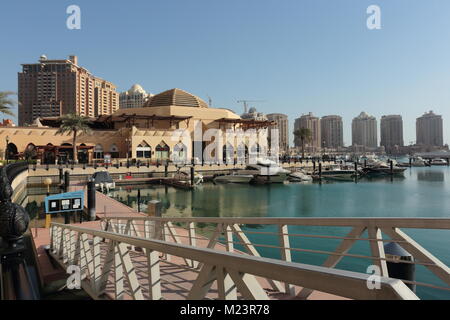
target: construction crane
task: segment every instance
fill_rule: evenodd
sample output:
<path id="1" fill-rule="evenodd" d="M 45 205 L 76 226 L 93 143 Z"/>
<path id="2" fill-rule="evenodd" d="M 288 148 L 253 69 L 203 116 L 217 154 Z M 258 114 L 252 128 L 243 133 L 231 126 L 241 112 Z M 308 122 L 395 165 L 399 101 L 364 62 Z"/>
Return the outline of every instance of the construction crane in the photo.
<path id="1" fill-rule="evenodd" d="M 265 100 L 238 100 L 237 103 L 243 103 L 244 105 L 244 113 L 247 113 L 248 111 L 248 103 L 251 102 L 265 102 Z"/>

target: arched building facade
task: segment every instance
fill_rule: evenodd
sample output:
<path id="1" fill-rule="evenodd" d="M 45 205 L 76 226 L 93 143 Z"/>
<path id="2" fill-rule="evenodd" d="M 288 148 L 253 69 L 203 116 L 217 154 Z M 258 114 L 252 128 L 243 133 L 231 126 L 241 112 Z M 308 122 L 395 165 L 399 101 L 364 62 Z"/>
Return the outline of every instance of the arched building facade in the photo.
<path id="1" fill-rule="evenodd" d="M 210 129 L 215 129 L 222 134 L 221 144 L 215 153 L 217 160 L 225 158 L 237 158 L 239 149 L 246 153 L 250 150 L 255 150 L 255 144 L 258 151 L 265 148 L 267 143 L 267 129 L 272 123 L 268 121 L 260 121 L 252 119 L 243 119 L 232 111 L 228 109 L 210 108 L 207 103 L 198 97 L 180 89 L 171 89 L 154 96 L 142 108 L 133 108 L 121 109 L 111 115 L 104 115 L 91 120 L 92 134 L 80 134 L 77 138 L 77 151 L 79 155 L 85 162 L 100 161 L 105 157 L 123 159 L 128 158 L 157 161 L 180 159 L 189 161 L 196 156 L 195 150 L 199 149 L 202 153 L 209 144 L 218 142 L 217 137 L 205 139 L 205 133 Z M 72 134 L 58 135 L 57 131 L 60 124 L 60 118 L 46 118 L 36 121 L 35 126 L 26 127 L 0 128 L 0 156 L 4 156 L 6 148 L 5 142 L 7 137 L 11 145 L 8 149 L 9 157 L 24 158 L 31 155 L 43 163 L 56 162 L 60 159 L 69 159 L 72 155 Z M 249 130 L 253 130 L 259 138 L 252 139 L 245 138 L 241 141 L 231 138 L 230 131 Z M 228 146 L 229 152 L 222 152 L 223 146 Z"/>

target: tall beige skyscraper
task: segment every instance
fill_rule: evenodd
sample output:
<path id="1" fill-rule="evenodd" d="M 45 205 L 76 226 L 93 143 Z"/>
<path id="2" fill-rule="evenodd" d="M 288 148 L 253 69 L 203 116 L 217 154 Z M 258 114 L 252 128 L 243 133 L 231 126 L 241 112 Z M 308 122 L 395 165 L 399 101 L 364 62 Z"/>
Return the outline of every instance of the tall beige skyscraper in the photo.
<path id="1" fill-rule="evenodd" d="M 74 113 L 90 117 L 93 117 L 104 114 L 111 114 L 117 110 L 119 106 L 119 98 L 116 90 L 116 86 L 105 80 L 93 76 L 87 69 L 80 67 L 76 56 L 71 56 L 66 60 L 50 60 L 44 55 L 39 58 L 39 63 L 27 64 L 22 64 L 22 71 L 18 75 L 19 119 L 19 125 L 31 124 L 37 117 L 47 117 L 60 116 L 65 114 Z"/>
<path id="2" fill-rule="evenodd" d="M 431 111 L 416 119 L 416 142 L 418 145 L 431 146 L 443 146 L 443 120 L 441 115 L 437 115 Z"/>
<path id="3" fill-rule="evenodd" d="M 312 138 L 310 142 L 306 143 L 305 142 L 305 146 L 309 148 L 312 152 L 320 150 L 321 146 L 321 135 L 320 118 L 316 117 L 311 112 L 306 115 L 302 115 L 301 117 L 296 119 L 294 125 L 294 130 L 298 130 L 302 128 L 306 128 L 310 129 L 312 134 Z M 299 139 L 295 139 L 295 146 L 301 146 L 301 143 Z"/>
<path id="4" fill-rule="evenodd" d="M 375 148 L 378 146 L 377 131 L 377 122 L 376 118 L 367 114 L 366 112 L 362 112 L 359 116 L 355 117 L 352 122 L 352 142 L 353 146 L 361 146 L 369 148 Z"/>
<path id="5" fill-rule="evenodd" d="M 342 117 L 335 115 L 330 115 L 322 117 L 320 122 L 321 132 L 322 148 L 331 148 L 336 149 L 344 146 L 343 137 L 343 124 Z"/>
<path id="6" fill-rule="evenodd" d="M 401 147 L 404 145 L 403 132 L 403 123 L 401 115 L 386 115 L 381 117 L 380 128 L 381 140 L 380 145 L 385 147 L 386 152 L 391 152 L 396 146 Z"/>
<path id="7" fill-rule="evenodd" d="M 289 148 L 289 131 L 288 116 L 284 114 L 276 113 L 272 113 L 274 114 L 268 114 L 267 117 L 268 120 L 276 122 L 276 125 L 268 129 L 274 129 L 272 128 L 278 129 L 279 139 L 279 146 L 280 152 L 287 152 Z M 269 141 L 271 141 L 271 130 L 269 130 Z"/>

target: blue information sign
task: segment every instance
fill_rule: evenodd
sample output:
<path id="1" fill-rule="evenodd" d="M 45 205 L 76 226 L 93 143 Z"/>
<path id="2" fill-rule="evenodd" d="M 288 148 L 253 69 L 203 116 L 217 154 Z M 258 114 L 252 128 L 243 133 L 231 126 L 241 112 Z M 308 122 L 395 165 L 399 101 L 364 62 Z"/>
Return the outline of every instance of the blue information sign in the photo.
<path id="1" fill-rule="evenodd" d="M 84 193 L 83 189 L 78 191 L 48 196 L 45 199 L 45 210 L 47 214 L 80 211 L 82 211 L 84 207 Z"/>

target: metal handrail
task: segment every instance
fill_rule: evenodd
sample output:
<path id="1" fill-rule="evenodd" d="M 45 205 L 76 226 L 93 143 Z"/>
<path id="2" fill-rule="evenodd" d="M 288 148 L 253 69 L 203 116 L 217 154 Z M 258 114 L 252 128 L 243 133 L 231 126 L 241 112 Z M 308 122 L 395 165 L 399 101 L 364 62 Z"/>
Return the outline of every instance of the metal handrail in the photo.
<path id="1" fill-rule="evenodd" d="M 380 277 L 380 290 L 369 290 L 367 284 L 371 275 L 359 273 L 278 260 L 219 251 L 212 249 L 196 247 L 159 240 L 147 239 L 109 232 L 77 227 L 77 226 L 52 223 L 52 245 L 53 255 L 59 251 L 60 258 L 72 251 L 76 241 L 70 241 L 71 246 L 67 247 L 63 244 L 68 241 L 61 236 L 58 240 L 55 235 L 58 231 L 63 236 L 67 230 L 78 233 L 79 237 L 84 234 L 103 239 L 119 244 L 123 243 L 129 245 L 145 249 L 147 253 L 155 251 L 201 262 L 203 267 L 198 279 L 207 271 L 214 267 L 221 267 L 235 277 L 238 275 L 243 277 L 241 285 L 245 285 L 246 279 L 244 275 L 247 274 L 280 281 L 324 292 L 355 299 L 419 299 L 402 281 L 384 277 Z M 95 243 L 100 244 L 100 240 Z"/>
<path id="2" fill-rule="evenodd" d="M 394 258 L 385 254 L 383 244 L 387 242 L 396 243 L 401 246 L 415 258 L 411 261 L 401 261 L 406 264 L 413 264 L 426 267 L 445 283 L 449 287 L 434 286 L 434 288 L 448 291 L 450 287 L 450 271 L 449 267 L 400 230 L 400 228 L 411 229 L 450 230 L 450 218 L 444 218 L 312 218 L 239 218 L 163 217 L 143 216 L 129 217 L 119 215 L 101 219 L 105 227 L 119 223 L 127 227 L 121 230 L 116 227 L 116 232 L 136 234 L 149 227 L 145 225 L 150 222 L 160 226 L 159 234 L 165 239 L 171 239 L 180 244 L 182 239 L 191 244 L 198 240 L 195 234 L 195 230 L 214 232 L 211 239 L 205 238 L 212 243 L 219 243 L 233 251 L 233 245 L 241 245 L 250 255 L 259 256 L 257 248 L 268 248 L 280 250 L 282 260 L 291 262 L 291 252 L 302 252 L 324 255 L 328 258 L 322 266 L 329 267 L 335 267 L 345 257 L 366 259 L 381 268 L 383 276 L 390 276 L 386 264 L 399 262 Z M 293 247 L 288 240 L 292 236 L 308 236 L 319 238 L 340 240 L 341 244 L 333 251 L 306 249 Z M 302 226 L 341 227 L 351 228 L 351 232 L 343 236 L 310 235 L 291 233 L 287 229 L 292 226 Z M 276 236 L 279 240 L 278 244 L 263 244 L 250 241 L 246 236 L 252 234 L 263 234 Z M 349 253 L 350 248 L 358 241 L 366 241 L 370 244 L 371 255 Z M 241 225 L 277 226 L 278 230 L 271 232 L 259 232 L 240 229 Z M 186 227 L 186 234 L 177 234 L 175 224 Z M 431 287 L 420 282 L 412 281 L 406 282 L 407 283 Z M 199 223 L 210 224 L 202 228 L 198 226 Z M 360 237 L 367 229 L 368 237 Z M 383 238 L 381 234 L 387 234 L 390 238 Z M 274 284 L 274 289 L 279 289 L 280 285 Z M 237 237 L 237 241 L 233 239 L 233 235 Z M 226 239 L 221 239 L 220 235 Z"/>
<path id="3" fill-rule="evenodd" d="M 365 217 L 357 218 L 337 217 L 329 218 L 325 217 L 313 218 L 298 217 L 298 218 L 234 218 L 223 217 L 219 218 L 203 217 L 153 217 L 149 216 L 135 217 L 128 217 L 111 215 L 100 220 L 104 221 L 112 219 L 125 220 L 134 220 L 138 221 L 147 220 L 161 222 L 187 223 L 191 222 L 200 223 L 239 224 L 273 225 L 314 226 L 357 227 L 357 226 L 376 227 L 408 228 L 415 229 L 450 229 L 450 218 L 371 218 Z"/>

